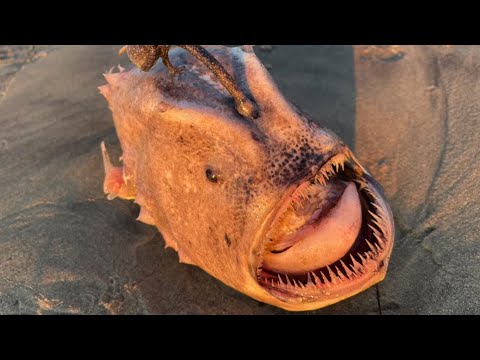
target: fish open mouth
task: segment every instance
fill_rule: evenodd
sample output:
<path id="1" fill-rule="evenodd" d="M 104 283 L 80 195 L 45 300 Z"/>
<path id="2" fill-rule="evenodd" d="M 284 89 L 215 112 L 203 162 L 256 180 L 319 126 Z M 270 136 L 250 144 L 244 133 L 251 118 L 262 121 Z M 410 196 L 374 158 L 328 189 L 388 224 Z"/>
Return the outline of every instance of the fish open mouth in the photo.
<path id="1" fill-rule="evenodd" d="M 314 176 L 296 187 L 281 203 L 263 241 L 262 261 L 257 270 L 258 283 L 272 295 L 285 302 L 299 302 L 328 301 L 332 303 L 353 295 L 382 280 L 385 275 L 388 260 L 393 244 L 393 218 L 389 207 L 379 192 L 379 187 L 348 151 L 331 157 Z"/>

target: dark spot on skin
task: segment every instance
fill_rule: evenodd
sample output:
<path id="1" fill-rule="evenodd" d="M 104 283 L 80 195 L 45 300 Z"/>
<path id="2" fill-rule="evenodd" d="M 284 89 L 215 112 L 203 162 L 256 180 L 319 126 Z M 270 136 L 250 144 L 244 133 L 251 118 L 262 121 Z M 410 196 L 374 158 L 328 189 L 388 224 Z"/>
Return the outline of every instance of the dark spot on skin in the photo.
<path id="1" fill-rule="evenodd" d="M 384 267 L 385 265 L 384 261 L 382 260 L 379 264 L 378 269 L 379 267 L 379 269 Z"/>
<path id="2" fill-rule="evenodd" d="M 250 178 L 248 178 L 247 182 L 250 186 L 251 185 L 254 183 L 254 180 L 251 176 Z"/>
<path id="3" fill-rule="evenodd" d="M 208 168 L 207 169 L 205 173 L 208 180 L 213 183 L 218 183 L 218 176 L 214 173 L 212 169 Z"/>
<path id="4" fill-rule="evenodd" d="M 243 187 L 243 182 L 241 178 L 240 177 L 236 179 L 235 182 L 235 188 L 237 188 L 238 189 Z"/>
<path id="5" fill-rule="evenodd" d="M 322 155 L 322 149 L 313 147 L 308 142 L 308 136 L 301 135 L 293 146 L 278 145 L 282 149 L 269 155 L 272 159 L 268 166 L 269 181 L 275 186 L 283 186 L 301 181 L 315 172 L 324 162 L 328 158 L 328 154 Z M 298 151 L 292 148 L 297 147 Z M 303 136 L 303 142 L 301 139 Z"/>
<path id="6" fill-rule="evenodd" d="M 251 132 L 251 136 L 253 140 L 257 142 L 261 142 L 265 140 L 263 139 L 262 139 L 260 135 L 256 134 L 255 132 Z"/>
<path id="7" fill-rule="evenodd" d="M 229 248 L 231 245 L 231 240 L 227 234 L 225 232 L 225 234 L 224 238 L 227 245 Z"/>

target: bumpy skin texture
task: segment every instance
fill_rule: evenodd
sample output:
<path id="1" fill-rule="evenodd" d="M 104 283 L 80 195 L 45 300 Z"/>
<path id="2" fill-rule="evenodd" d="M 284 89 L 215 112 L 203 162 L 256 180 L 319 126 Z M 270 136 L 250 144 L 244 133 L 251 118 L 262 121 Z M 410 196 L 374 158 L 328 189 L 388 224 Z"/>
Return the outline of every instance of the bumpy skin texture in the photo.
<path id="1" fill-rule="evenodd" d="M 181 49 L 174 49 L 169 53 L 173 66 L 185 68 L 180 74 L 172 74 L 160 63 L 145 73 L 136 68 L 118 73 L 105 74 L 108 84 L 99 88 L 109 104 L 123 152 L 123 178 L 118 178 L 118 170 L 113 174 L 107 170 L 105 189 L 112 197 L 133 198 L 141 207 L 140 220 L 156 226 L 162 234 L 167 245 L 178 251 L 180 261 L 198 266 L 226 284 L 258 300 L 290 310 L 308 310 L 328 305 L 360 292 L 384 278 L 391 247 L 386 252 L 382 267 L 361 281 L 354 281 L 343 291 L 317 302 L 290 303 L 273 296 L 257 282 L 257 269 L 262 260 L 264 236 L 280 204 L 298 185 L 318 172 L 322 165 L 335 154 L 349 152 L 343 142 L 331 132 L 318 126 L 285 100 L 250 47 L 237 48 L 207 47 L 233 77 L 241 89 L 255 101 L 261 114 L 256 120 L 244 118 L 236 111 L 231 97 L 208 70 L 195 59 Z M 108 157 L 104 151 L 104 157 L 108 168 Z"/>

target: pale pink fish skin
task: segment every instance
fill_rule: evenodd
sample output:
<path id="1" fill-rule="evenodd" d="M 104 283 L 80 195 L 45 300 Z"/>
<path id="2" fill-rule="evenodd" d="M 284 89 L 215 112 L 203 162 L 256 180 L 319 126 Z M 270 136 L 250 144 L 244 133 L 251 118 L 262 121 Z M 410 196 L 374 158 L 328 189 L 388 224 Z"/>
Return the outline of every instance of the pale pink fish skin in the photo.
<path id="1" fill-rule="evenodd" d="M 391 248 L 386 252 L 383 270 L 362 281 L 354 281 L 337 294 L 321 297 L 313 301 L 291 301 L 277 297 L 260 285 L 257 278 L 258 268 L 262 260 L 265 234 L 278 209 L 292 191 L 304 181 L 316 174 L 325 162 L 337 153 L 350 153 L 345 144 L 332 132 L 311 121 L 285 99 L 251 48 L 233 48 L 208 46 L 209 50 L 257 104 L 261 115 L 257 120 L 247 119 L 238 114 L 229 95 L 202 64 L 181 49 L 172 49 L 169 56 L 173 64 L 185 68 L 180 75 L 171 75 L 160 61 L 147 73 L 134 68 L 104 75 L 108 83 L 99 88 L 111 109 L 116 130 L 123 152 L 123 176 L 115 186 L 105 185 L 109 195 L 135 200 L 141 207 L 140 220 L 156 226 L 164 237 L 166 245 L 178 251 L 180 261 L 198 266 L 226 284 L 258 300 L 289 310 L 308 310 L 325 306 L 364 290 L 384 277 Z M 214 182 L 206 176 L 207 170 L 216 175 Z"/>

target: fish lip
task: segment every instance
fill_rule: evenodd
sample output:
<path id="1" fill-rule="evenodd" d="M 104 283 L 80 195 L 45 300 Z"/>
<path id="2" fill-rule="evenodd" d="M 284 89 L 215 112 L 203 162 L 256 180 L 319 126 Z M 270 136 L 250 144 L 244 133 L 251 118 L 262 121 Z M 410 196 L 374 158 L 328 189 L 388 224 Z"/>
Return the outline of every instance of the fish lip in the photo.
<path id="1" fill-rule="evenodd" d="M 254 277 L 259 286 L 268 296 L 280 301 L 287 310 L 306 310 L 319 308 L 336 302 L 356 294 L 384 279 L 393 247 L 394 239 L 394 222 L 392 212 L 386 200 L 381 186 L 356 159 L 349 149 L 345 147 L 328 158 L 314 174 L 302 180 L 286 192 L 268 218 L 272 219 L 265 226 L 260 239 L 262 252 Z M 367 204 L 369 210 L 375 208 L 374 212 L 378 217 L 381 213 L 382 224 L 381 232 L 383 243 L 372 258 L 367 257 L 364 263 L 358 259 L 363 268 L 358 268 L 351 277 L 345 276 L 341 280 L 338 276 L 334 285 L 332 273 L 327 275 L 330 284 L 326 281 L 312 291 L 305 286 L 289 285 L 281 288 L 275 287 L 272 280 L 272 286 L 268 286 L 268 280 L 262 279 L 262 262 L 265 251 L 266 235 L 275 224 L 287 201 L 303 184 L 315 178 L 334 162 L 342 159 L 345 159 L 344 165 L 348 164 L 354 171 L 355 177 L 351 179 L 357 184 L 357 189 L 366 199 L 373 200 L 376 205 Z M 372 230 L 371 238 L 377 239 Z M 365 240 L 357 239 L 355 243 Z M 347 272 L 342 270 L 342 276 Z"/>

